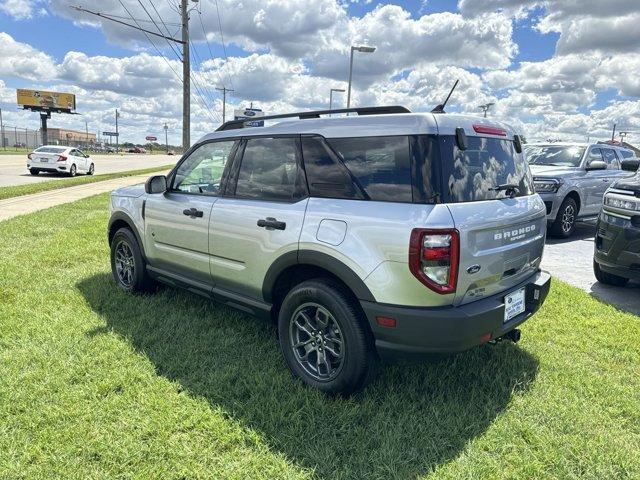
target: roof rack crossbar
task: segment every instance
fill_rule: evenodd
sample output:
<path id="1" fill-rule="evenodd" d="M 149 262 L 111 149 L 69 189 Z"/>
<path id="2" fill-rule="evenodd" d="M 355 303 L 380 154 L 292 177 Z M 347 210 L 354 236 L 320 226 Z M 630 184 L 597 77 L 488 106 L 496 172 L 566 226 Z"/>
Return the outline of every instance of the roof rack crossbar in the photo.
<path id="1" fill-rule="evenodd" d="M 356 113 L 360 115 L 398 114 L 399 113 L 412 113 L 406 107 L 400 106 L 381 106 L 377 107 L 362 107 L 311 111 L 307 111 L 257 117 L 250 119 L 235 120 L 227 121 L 215 130 L 220 131 L 245 128 L 245 123 L 250 122 L 290 118 L 308 119 L 313 118 L 320 118 L 321 115 L 344 113 Z"/>

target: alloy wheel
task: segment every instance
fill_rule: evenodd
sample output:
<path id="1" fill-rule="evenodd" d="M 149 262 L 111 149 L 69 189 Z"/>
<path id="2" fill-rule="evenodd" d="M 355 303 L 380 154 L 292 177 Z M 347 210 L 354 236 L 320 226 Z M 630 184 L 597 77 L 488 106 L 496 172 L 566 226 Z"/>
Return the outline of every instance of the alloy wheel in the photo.
<path id="1" fill-rule="evenodd" d="M 301 368 L 310 376 L 316 380 L 325 382 L 334 379 L 341 371 L 344 361 L 344 340 L 342 332 L 335 318 L 327 309 L 316 303 L 304 303 L 293 314 L 290 321 L 290 346 L 294 352 L 294 357 Z"/>
<path id="2" fill-rule="evenodd" d="M 116 245 L 115 252 L 115 257 L 114 261 L 118 278 L 122 285 L 128 288 L 130 288 L 133 284 L 135 269 L 135 263 L 133 253 L 127 242 L 122 240 Z"/>
<path id="3" fill-rule="evenodd" d="M 563 232 L 567 233 L 570 232 L 573 227 L 575 220 L 575 209 L 573 205 L 567 205 L 562 214 L 562 224 L 561 222 Z"/>

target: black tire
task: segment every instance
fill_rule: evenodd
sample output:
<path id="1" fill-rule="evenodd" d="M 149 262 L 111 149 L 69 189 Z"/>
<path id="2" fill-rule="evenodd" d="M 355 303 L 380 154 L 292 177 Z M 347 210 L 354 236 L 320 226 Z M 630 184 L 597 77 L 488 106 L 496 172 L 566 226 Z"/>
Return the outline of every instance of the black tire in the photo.
<path id="1" fill-rule="evenodd" d="M 337 282 L 327 279 L 317 279 L 304 282 L 296 286 L 288 293 L 283 302 L 278 316 L 278 332 L 280 345 L 286 362 L 293 374 L 309 385 L 331 395 L 351 395 L 361 390 L 374 378 L 377 371 L 378 360 L 372 336 L 365 317 L 357 301 L 350 292 Z M 305 314 L 310 318 L 309 329 L 318 336 L 306 335 L 300 327 L 295 326 L 297 319 L 303 319 Z M 327 320 L 328 327 L 323 327 L 317 316 L 312 313 L 314 308 L 316 313 L 320 311 L 330 315 L 331 320 Z M 305 346 L 294 349 L 295 342 L 306 342 Z M 306 353 L 308 360 L 307 365 L 299 358 Z M 325 366 L 320 368 L 319 359 L 324 359 Z M 310 371 L 315 360 L 317 371 Z M 337 351 L 340 356 L 331 355 Z"/>
<path id="2" fill-rule="evenodd" d="M 149 276 L 146 270 L 146 265 L 140 247 L 136 238 L 132 231 L 128 228 L 120 228 L 115 234 L 111 242 L 111 266 L 114 279 L 119 288 L 128 293 L 146 293 L 154 290 L 155 286 L 155 282 Z M 116 258 L 118 253 L 122 253 L 121 249 L 130 251 L 131 257 L 127 262 L 127 271 L 131 266 L 131 273 L 123 274 L 123 268 L 122 261 Z"/>
<path id="3" fill-rule="evenodd" d="M 39 170 L 35 169 L 31 169 L 29 170 L 30 174 L 35 176 L 39 174 L 40 172 Z"/>
<path id="4" fill-rule="evenodd" d="M 553 236 L 560 238 L 568 238 L 574 233 L 578 211 L 578 207 L 576 201 L 570 197 L 566 197 L 562 203 L 558 211 L 556 218 L 551 227 L 550 232 Z"/>
<path id="5" fill-rule="evenodd" d="M 94 173 L 94 171 L 95 167 L 93 163 L 91 163 L 91 164 L 88 171 L 87 170 L 87 175 L 93 175 Z"/>
<path id="6" fill-rule="evenodd" d="M 602 270 L 596 260 L 594 258 L 593 264 L 593 268 L 596 279 L 601 283 L 608 285 L 623 287 L 628 283 L 629 279 L 624 277 L 620 277 L 620 276 L 609 273 Z"/>
<path id="7" fill-rule="evenodd" d="M 71 177 L 75 177 L 77 172 L 77 169 L 75 164 L 72 164 L 71 168 L 70 166 L 69 175 Z"/>

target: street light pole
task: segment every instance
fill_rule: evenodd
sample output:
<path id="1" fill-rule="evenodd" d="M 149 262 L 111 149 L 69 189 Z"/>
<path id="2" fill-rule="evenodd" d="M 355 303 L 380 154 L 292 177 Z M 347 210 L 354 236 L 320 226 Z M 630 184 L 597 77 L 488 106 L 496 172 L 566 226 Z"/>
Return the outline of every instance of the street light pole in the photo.
<path id="1" fill-rule="evenodd" d="M 329 108 L 331 111 L 332 107 L 332 100 L 333 92 L 345 92 L 345 89 L 343 89 L 331 88 L 330 91 Z"/>
<path id="2" fill-rule="evenodd" d="M 4 134 L 4 127 L 2 119 L 2 110 L 0 107 L 0 140 L 2 143 L 3 149 L 6 150 L 6 144 Z"/>
<path id="3" fill-rule="evenodd" d="M 119 153 L 119 141 L 118 122 L 119 114 L 117 109 L 115 109 L 115 119 L 116 147 L 116 154 Z"/>
<path id="4" fill-rule="evenodd" d="M 485 119 L 487 117 L 487 113 L 490 108 L 490 107 L 494 105 L 494 102 L 489 102 L 489 103 L 481 105 L 477 108 L 479 108 L 483 111 L 484 115 L 483 115 Z"/>
<path id="5" fill-rule="evenodd" d="M 350 108 L 351 93 L 352 83 L 353 63 L 354 51 L 358 51 L 364 53 L 373 53 L 377 47 L 363 46 L 351 46 L 350 51 L 349 74 L 348 82 L 347 103 L 347 108 Z"/>
<path id="6" fill-rule="evenodd" d="M 168 146 L 168 135 L 167 137 L 168 126 L 166 122 L 164 125 L 165 137 L 165 141 L 166 151 L 167 155 L 169 151 Z"/>

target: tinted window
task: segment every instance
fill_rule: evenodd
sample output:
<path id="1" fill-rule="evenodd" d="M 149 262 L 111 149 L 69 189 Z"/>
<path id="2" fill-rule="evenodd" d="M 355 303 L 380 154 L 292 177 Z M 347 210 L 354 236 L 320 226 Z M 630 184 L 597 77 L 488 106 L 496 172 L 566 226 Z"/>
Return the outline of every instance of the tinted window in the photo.
<path id="1" fill-rule="evenodd" d="M 577 146 L 547 145 L 528 145 L 524 147 L 525 157 L 530 165 L 539 165 L 562 166 L 576 167 L 580 165 L 581 160 L 586 147 Z"/>
<path id="2" fill-rule="evenodd" d="M 620 166 L 616 153 L 613 149 L 605 148 L 602 149 L 605 161 L 609 167 L 607 168 L 616 169 L 620 168 Z"/>
<path id="3" fill-rule="evenodd" d="M 481 137 L 468 137 L 468 150 L 459 150 L 453 136 L 440 136 L 442 178 L 443 182 L 443 202 L 448 203 L 466 202 L 506 198 L 506 190 L 494 190 L 499 185 L 514 185 L 517 189 L 516 196 L 524 196 L 533 194 L 532 178 L 527 164 L 522 155 L 516 153 L 512 141 Z"/>
<path id="4" fill-rule="evenodd" d="M 627 150 L 621 150 L 620 153 L 621 153 L 623 158 L 625 159 L 627 158 L 631 158 L 635 157 L 634 152 Z"/>
<path id="5" fill-rule="evenodd" d="M 185 161 L 181 163 L 176 173 L 173 185 L 173 189 L 183 192 L 190 193 L 198 193 L 210 195 L 218 195 L 223 171 L 233 149 L 235 141 L 225 141 L 221 142 L 205 143 L 196 148 L 188 157 Z"/>
<path id="6" fill-rule="evenodd" d="M 298 174 L 296 142 L 294 138 L 259 138 L 247 140 L 239 171 L 235 193 L 237 197 L 271 200 L 291 200 L 295 197 Z"/>
<path id="7" fill-rule="evenodd" d="M 361 199 L 362 197 L 353 183 L 351 177 L 345 168 L 326 146 L 321 138 L 317 138 L 302 137 L 303 158 L 310 194 L 311 196 L 329 198 Z"/>
<path id="8" fill-rule="evenodd" d="M 586 164 L 588 165 L 590 162 L 595 161 L 604 161 L 601 150 L 600 148 L 591 148 L 589 152 L 587 158 Z"/>
<path id="9" fill-rule="evenodd" d="M 336 138 L 327 140 L 341 157 L 344 163 L 372 200 L 381 201 L 404 202 L 412 202 L 412 194 L 409 140 L 408 136 L 382 137 Z"/>

